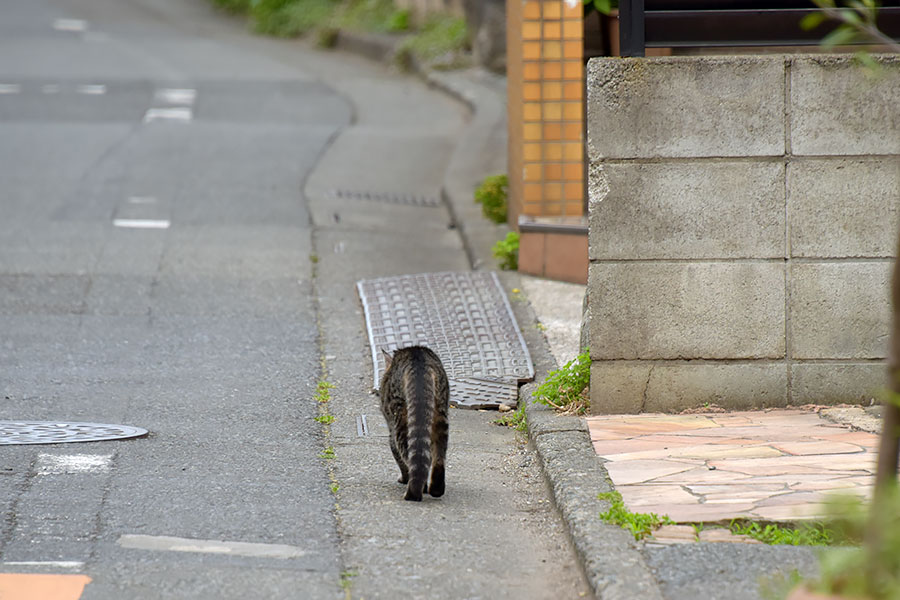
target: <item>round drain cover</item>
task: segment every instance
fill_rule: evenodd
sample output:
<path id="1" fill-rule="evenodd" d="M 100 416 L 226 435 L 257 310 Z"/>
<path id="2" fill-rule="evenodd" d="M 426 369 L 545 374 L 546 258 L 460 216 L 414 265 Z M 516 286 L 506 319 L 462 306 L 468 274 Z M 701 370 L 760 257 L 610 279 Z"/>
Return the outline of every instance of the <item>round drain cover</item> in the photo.
<path id="1" fill-rule="evenodd" d="M 100 441 L 138 437 L 146 435 L 148 431 L 142 428 L 120 425 L 72 422 L 10 421 L 0 421 L 0 445 L 45 444 Z"/>

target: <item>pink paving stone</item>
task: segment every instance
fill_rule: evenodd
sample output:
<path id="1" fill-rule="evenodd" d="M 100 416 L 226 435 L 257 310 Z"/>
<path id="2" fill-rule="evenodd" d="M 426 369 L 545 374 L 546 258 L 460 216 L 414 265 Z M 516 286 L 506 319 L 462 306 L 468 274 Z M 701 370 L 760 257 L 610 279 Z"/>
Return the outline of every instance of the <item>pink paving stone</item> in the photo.
<path id="1" fill-rule="evenodd" d="M 774 506 L 751 509 L 747 511 L 750 517 L 766 520 L 781 521 L 786 520 L 819 518 L 824 516 L 828 513 L 823 505 L 796 505 Z"/>
<path id="2" fill-rule="evenodd" d="M 634 461 L 611 462 L 606 464 L 607 471 L 615 486 L 619 486 L 650 481 L 658 477 L 674 474 L 694 468 L 694 464 L 684 462 L 660 460 L 632 460 Z"/>
<path id="3" fill-rule="evenodd" d="M 700 495 L 729 493 L 736 494 L 762 492 L 769 492 L 774 493 L 778 492 L 789 491 L 784 483 L 746 483 L 744 480 L 733 484 L 688 484 L 687 487 L 692 493 Z"/>
<path id="4" fill-rule="evenodd" d="M 757 505 L 758 508 L 774 506 L 783 506 L 803 504 L 804 505 L 810 505 L 821 504 L 825 499 L 825 494 L 819 491 L 815 492 L 809 491 L 799 491 L 782 494 L 760 501 Z"/>
<path id="5" fill-rule="evenodd" d="M 681 458 L 692 458 L 705 460 L 739 458 L 762 458 L 783 456 L 782 452 L 770 446 L 763 445 L 745 446 L 733 446 L 706 444 L 685 448 L 677 449 L 670 451 L 672 457 Z"/>
<path id="6" fill-rule="evenodd" d="M 700 532 L 699 537 L 701 542 L 712 543 L 734 543 L 757 544 L 763 543 L 746 535 L 741 535 L 733 534 L 729 529 L 715 528 L 712 529 L 705 529 Z"/>
<path id="7" fill-rule="evenodd" d="M 693 526 L 687 525 L 664 525 L 654 531 L 651 540 L 658 543 L 667 544 L 672 544 L 695 543 L 697 534 Z"/>
<path id="8" fill-rule="evenodd" d="M 697 498 L 677 485 L 657 485 L 640 484 L 636 485 L 624 485 L 616 488 L 629 508 L 650 505 L 667 504 L 690 504 L 700 502 Z"/>
<path id="9" fill-rule="evenodd" d="M 799 491 L 826 491 L 841 490 L 854 487 L 858 484 L 848 480 L 850 478 L 836 478 L 826 480 L 795 483 L 791 485 L 791 489 Z M 870 476 L 869 479 L 874 482 L 874 476 Z"/>
<path id="10" fill-rule="evenodd" d="M 658 477 L 654 481 L 654 483 L 675 483 L 684 484 L 707 483 L 724 483 L 752 479 L 749 475 L 718 470 L 711 470 L 704 466 L 675 474 Z M 612 482 L 616 483 L 615 478 Z"/>
<path id="11" fill-rule="evenodd" d="M 600 441 L 594 441 L 595 451 L 600 455 L 606 457 L 609 455 L 627 453 L 646 451 L 660 451 L 661 447 L 664 450 L 658 442 L 650 441 L 644 438 L 638 438 L 636 439 Z M 682 440 L 680 445 L 688 445 L 692 443 L 690 440 Z"/>
<path id="12" fill-rule="evenodd" d="M 642 512 L 654 512 L 660 515 L 666 515 L 674 521 L 680 523 L 709 522 L 728 520 L 738 515 L 744 515 L 754 508 L 753 503 L 722 505 L 713 505 L 705 504 L 669 506 L 662 505 L 642 507 Z"/>
<path id="13" fill-rule="evenodd" d="M 712 493 L 704 495 L 706 503 L 713 504 L 731 504 L 748 502 L 757 505 L 765 500 L 781 495 L 793 493 L 791 491 L 782 489 L 777 491 L 760 491 L 756 492 L 750 491 L 732 491 L 717 493 Z"/>
<path id="14" fill-rule="evenodd" d="M 847 454 L 865 452 L 864 448 L 858 445 L 834 441 L 801 441 L 797 442 L 773 442 L 772 446 L 793 455 L 815 455 L 838 454 L 845 453 Z"/>
<path id="15" fill-rule="evenodd" d="M 848 432 L 832 433 L 820 437 L 826 440 L 856 444 L 870 448 L 876 448 L 878 443 L 878 436 L 869 432 L 857 431 L 852 431 Z"/>

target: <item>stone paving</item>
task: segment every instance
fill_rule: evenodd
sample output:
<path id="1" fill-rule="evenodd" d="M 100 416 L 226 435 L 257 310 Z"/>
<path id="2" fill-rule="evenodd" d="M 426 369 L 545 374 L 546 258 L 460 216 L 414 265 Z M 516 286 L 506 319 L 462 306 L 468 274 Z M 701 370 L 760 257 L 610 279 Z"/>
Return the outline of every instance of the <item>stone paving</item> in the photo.
<path id="1" fill-rule="evenodd" d="M 878 435 L 828 421 L 815 412 L 800 409 L 763 411 L 670 415 L 658 414 L 595 416 L 587 418 L 593 444 L 598 454 L 607 461 L 605 468 L 630 511 L 666 515 L 680 523 L 727 521 L 735 517 L 779 521 L 823 516 L 823 502 L 831 492 L 869 495 L 874 481 Z"/>

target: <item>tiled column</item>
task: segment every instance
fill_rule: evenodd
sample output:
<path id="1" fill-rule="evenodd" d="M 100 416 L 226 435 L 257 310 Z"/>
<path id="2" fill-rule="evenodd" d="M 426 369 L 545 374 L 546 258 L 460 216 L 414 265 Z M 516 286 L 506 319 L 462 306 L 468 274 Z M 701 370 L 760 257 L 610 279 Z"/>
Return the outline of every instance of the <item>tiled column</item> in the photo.
<path id="1" fill-rule="evenodd" d="M 581 216 L 583 212 L 583 28 L 583 3 L 560 0 L 528 0 L 522 6 L 521 37 L 522 75 L 522 122 L 512 125 L 521 128 L 522 152 L 520 213 L 530 216 Z"/>
<path id="2" fill-rule="evenodd" d="M 583 47 L 584 31 L 583 5 L 580 0 L 507 0 L 507 26 L 510 206 L 509 224 L 518 228 L 520 215 L 537 220 L 581 219 L 584 213 L 583 91 L 584 87 Z M 550 233 L 523 229 L 520 250 L 520 271 L 555 278 L 583 281 L 587 272 L 586 239 L 564 233 L 551 240 Z"/>

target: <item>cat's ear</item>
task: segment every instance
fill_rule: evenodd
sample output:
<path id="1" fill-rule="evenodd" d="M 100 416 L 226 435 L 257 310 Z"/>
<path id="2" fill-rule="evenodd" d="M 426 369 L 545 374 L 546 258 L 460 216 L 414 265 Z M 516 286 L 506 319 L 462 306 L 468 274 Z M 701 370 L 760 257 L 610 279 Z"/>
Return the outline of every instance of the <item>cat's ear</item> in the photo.
<path id="1" fill-rule="evenodd" d="M 383 346 L 381 350 L 385 363 L 385 369 L 389 369 L 393 358 L 393 355 L 387 351 Z"/>

